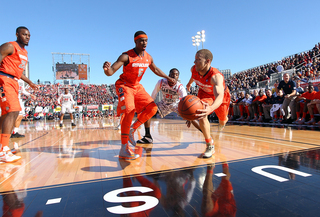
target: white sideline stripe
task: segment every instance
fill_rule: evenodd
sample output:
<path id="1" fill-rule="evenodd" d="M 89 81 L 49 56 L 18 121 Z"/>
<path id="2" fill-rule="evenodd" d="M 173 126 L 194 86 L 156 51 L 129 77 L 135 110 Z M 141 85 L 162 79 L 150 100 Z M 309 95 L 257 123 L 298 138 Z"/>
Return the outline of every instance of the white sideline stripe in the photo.
<path id="1" fill-rule="evenodd" d="M 53 204 L 60 203 L 62 198 L 56 198 L 54 199 L 49 199 L 46 204 L 47 205 Z"/>

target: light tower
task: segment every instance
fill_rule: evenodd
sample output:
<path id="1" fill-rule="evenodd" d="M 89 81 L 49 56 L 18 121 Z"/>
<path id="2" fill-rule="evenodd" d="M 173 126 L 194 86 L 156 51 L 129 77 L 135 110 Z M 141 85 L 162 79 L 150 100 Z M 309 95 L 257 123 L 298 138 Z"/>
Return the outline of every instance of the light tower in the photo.
<path id="1" fill-rule="evenodd" d="M 199 45 L 200 47 L 200 41 L 202 45 L 202 49 L 204 48 L 203 44 L 205 41 L 205 32 L 203 29 L 200 33 L 200 31 L 197 32 L 197 35 L 193 36 L 192 37 L 193 46 L 196 46 L 197 52 L 198 50 Z"/>

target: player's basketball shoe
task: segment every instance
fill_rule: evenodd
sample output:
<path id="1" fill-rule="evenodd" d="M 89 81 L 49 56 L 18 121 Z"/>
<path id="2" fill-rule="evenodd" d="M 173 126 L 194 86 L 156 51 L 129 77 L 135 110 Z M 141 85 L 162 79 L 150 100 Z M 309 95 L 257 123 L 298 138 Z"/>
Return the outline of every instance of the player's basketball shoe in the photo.
<path id="1" fill-rule="evenodd" d="M 119 154 L 119 158 L 125 160 L 134 160 L 140 157 L 140 155 L 139 154 L 135 154 L 130 148 L 128 142 L 127 144 L 121 145 L 121 148 Z"/>
<path id="2" fill-rule="evenodd" d="M 14 133 L 13 135 L 12 133 L 10 138 L 22 138 L 26 136 L 18 133 Z"/>
<path id="3" fill-rule="evenodd" d="M 63 127 L 63 124 L 61 122 L 59 126 L 62 127 Z"/>
<path id="4" fill-rule="evenodd" d="M 204 158 L 208 158 L 212 157 L 212 156 L 215 152 L 213 140 L 212 139 L 210 143 L 206 143 L 207 146 L 205 152 L 201 154 L 201 157 Z"/>
<path id="5" fill-rule="evenodd" d="M 129 142 L 134 146 L 136 146 L 136 143 L 134 137 L 135 129 L 131 128 L 129 134 Z"/>
<path id="6" fill-rule="evenodd" d="M 71 123 L 71 126 L 76 126 L 76 124 L 75 123 Z"/>
<path id="7" fill-rule="evenodd" d="M 149 137 L 145 136 L 141 139 L 136 141 L 138 142 L 135 143 L 145 144 L 149 144 L 153 143 L 153 141 L 152 137 Z"/>
<path id="8" fill-rule="evenodd" d="M 9 163 L 14 162 L 22 158 L 20 157 L 22 156 L 17 156 L 13 154 L 12 153 L 9 147 L 8 146 L 4 146 L 6 147 L 3 147 L 3 151 L 1 152 L 0 153 L 0 161 L 5 163 Z"/>

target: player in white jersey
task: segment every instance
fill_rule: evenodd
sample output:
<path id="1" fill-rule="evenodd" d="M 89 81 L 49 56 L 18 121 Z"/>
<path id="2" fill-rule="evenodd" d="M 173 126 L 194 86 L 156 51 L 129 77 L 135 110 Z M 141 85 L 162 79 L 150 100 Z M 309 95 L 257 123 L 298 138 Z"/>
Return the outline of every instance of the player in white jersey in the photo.
<path id="1" fill-rule="evenodd" d="M 75 102 L 74 101 L 72 96 L 69 92 L 68 88 L 65 88 L 65 93 L 60 95 L 60 97 L 58 99 L 58 104 L 62 105 L 61 106 L 60 126 L 61 128 L 63 125 L 63 119 L 64 115 L 66 112 L 70 114 L 71 121 L 71 125 L 74 126 L 76 126 L 74 122 L 74 121 L 71 109 L 72 109 Z"/>
<path id="2" fill-rule="evenodd" d="M 22 135 L 18 132 L 20 124 L 25 114 L 25 109 L 24 104 L 22 100 L 22 95 L 25 95 L 29 97 L 30 96 L 34 101 L 36 98 L 36 96 L 26 91 L 24 85 L 24 81 L 21 79 L 18 80 L 19 87 L 18 96 L 21 109 L 17 118 L 15 122 L 14 127 L 12 134 L 10 138 L 21 138 L 26 136 L 24 135 Z"/>
<path id="3" fill-rule="evenodd" d="M 152 93 L 151 97 L 155 100 L 156 97 L 159 91 L 162 91 L 163 99 L 157 103 L 159 115 L 163 118 L 167 115 L 173 112 L 178 113 L 178 106 L 180 99 L 186 96 L 187 92 L 185 88 L 180 82 L 178 82 L 179 77 L 179 73 L 178 69 L 174 68 L 169 71 L 169 77 L 173 78 L 177 81 L 175 85 L 166 79 L 162 79 L 158 81 Z M 137 143 L 148 144 L 154 142 L 150 133 L 150 127 L 151 119 L 150 119 L 144 123 L 145 129 L 145 136 L 141 139 L 137 141 Z M 189 127 L 191 122 L 195 127 L 201 131 L 198 121 L 191 121 L 186 123 Z"/>

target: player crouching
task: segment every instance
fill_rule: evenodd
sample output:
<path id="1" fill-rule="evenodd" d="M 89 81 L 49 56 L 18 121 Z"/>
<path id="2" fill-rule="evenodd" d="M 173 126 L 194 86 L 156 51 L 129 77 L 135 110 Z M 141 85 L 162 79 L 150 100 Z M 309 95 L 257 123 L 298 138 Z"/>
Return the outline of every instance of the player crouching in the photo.
<path id="1" fill-rule="evenodd" d="M 191 85 L 194 81 L 199 87 L 198 96 L 201 100 L 205 108 L 196 111 L 200 113 L 196 115 L 199 119 L 200 127 L 205 138 L 205 141 L 207 146 L 205 152 L 201 156 L 204 158 L 209 158 L 215 153 L 213 140 L 210 134 L 210 124 L 207 117 L 209 115 L 214 111 L 219 119 L 219 130 L 223 129 L 228 120 L 228 111 L 230 103 L 230 94 L 228 88 L 225 84 L 224 76 L 215 68 L 211 67 L 211 63 L 213 59 L 213 55 L 210 51 L 206 49 L 202 49 L 197 52 L 195 58 L 194 65 L 191 69 L 192 75 L 186 87 L 189 92 Z"/>

